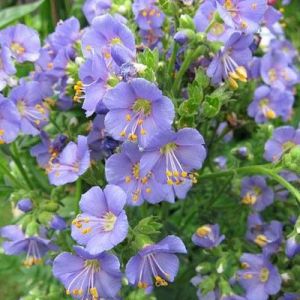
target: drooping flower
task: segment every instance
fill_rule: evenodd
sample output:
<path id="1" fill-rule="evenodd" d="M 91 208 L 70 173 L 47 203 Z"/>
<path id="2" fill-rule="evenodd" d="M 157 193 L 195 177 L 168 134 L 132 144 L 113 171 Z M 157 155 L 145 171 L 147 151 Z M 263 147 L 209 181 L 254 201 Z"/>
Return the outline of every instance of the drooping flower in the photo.
<path id="1" fill-rule="evenodd" d="M 299 300 L 300 296 L 300 294 L 298 293 L 284 293 L 284 295 L 277 300 Z"/>
<path id="2" fill-rule="evenodd" d="M 202 226 L 198 228 L 195 234 L 193 234 L 192 239 L 193 243 L 200 247 L 211 249 L 218 246 L 225 238 L 225 236 L 224 235 L 220 235 L 220 229 L 218 224 L 211 225 L 207 224 Z"/>
<path id="3" fill-rule="evenodd" d="M 39 166 L 43 168 L 47 168 L 49 164 L 50 163 L 54 162 L 65 146 L 67 141 L 67 137 L 64 135 L 59 135 L 53 140 L 50 139 L 48 135 L 45 131 L 41 131 L 40 135 L 41 141 L 42 142 L 34 146 L 30 149 L 30 154 L 36 158 Z"/>
<path id="4" fill-rule="evenodd" d="M 91 24 L 94 18 L 98 16 L 102 15 L 108 12 L 112 5 L 112 1 L 110 0 L 86 0 L 82 8 L 84 14 L 90 24 Z"/>
<path id="5" fill-rule="evenodd" d="M 12 61 L 11 54 L 10 50 L 6 47 L 2 47 L 0 50 L 0 91 L 4 89 L 9 82 L 10 80 L 10 76 L 11 76 L 16 73 L 16 69 Z"/>
<path id="6" fill-rule="evenodd" d="M 29 198 L 25 198 L 20 200 L 19 200 L 17 204 L 18 209 L 19 209 L 23 212 L 28 212 L 32 210 L 33 206 L 32 202 Z"/>
<path id="7" fill-rule="evenodd" d="M 291 259 L 292 258 L 300 253 L 300 243 L 296 241 L 296 236 L 293 236 L 289 238 L 286 243 L 285 253 L 287 257 Z"/>
<path id="8" fill-rule="evenodd" d="M 248 217 L 248 230 L 246 235 L 248 240 L 253 242 L 262 248 L 265 255 L 269 255 L 277 252 L 282 242 L 282 224 L 277 221 L 272 221 L 268 224 L 263 221 L 261 217 L 257 214 L 253 214 Z"/>
<path id="9" fill-rule="evenodd" d="M 66 289 L 66 293 L 77 299 L 85 299 L 89 300 L 104 299 L 115 299 L 121 287 L 121 280 L 122 274 L 120 271 L 120 264 L 118 258 L 114 255 L 104 252 L 95 256 L 91 255 L 81 247 L 75 246 L 74 249 L 76 253 L 72 254 L 67 252 L 62 253 L 56 257 L 53 263 L 53 275 L 60 280 Z"/>
<path id="10" fill-rule="evenodd" d="M 12 89 L 9 95 L 9 99 L 11 99 L 15 104 L 18 110 L 20 117 L 20 127 L 22 132 L 26 134 L 37 135 L 39 134 L 40 130 L 48 121 L 48 110 L 43 100 L 44 96 L 42 91 L 41 91 L 39 82 L 35 81 L 25 82 L 18 86 Z"/>
<path id="11" fill-rule="evenodd" d="M 165 186 L 157 181 L 151 172 L 142 177 L 140 174 L 140 161 L 142 154 L 139 150 L 137 145 L 132 143 L 124 143 L 121 152 L 113 155 L 106 161 L 105 171 L 107 181 L 111 184 L 115 184 L 121 187 L 126 192 L 128 205 L 141 205 L 145 200 L 154 204 L 167 199 L 167 190 Z"/>
<path id="12" fill-rule="evenodd" d="M 249 47 L 252 43 L 253 37 L 252 35 L 245 35 L 239 32 L 234 32 L 227 41 L 224 46 L 222 50 L 217 53 L 210 64 L 207 70 L 207 75 L 212 79 L 212 84 L 217 84 L 227 79 L 229 83 L 232 88 L 237 88 L 238 86 L 237 81 L 246 82 L 247 80 L 247 72 L 246 67 L 248 63 L 251 59 L 252 55 L 251 51 Z"/>
<path id="13" fill-rule="evenodd" d="M 127 196 L 121 188 L 115 185 L 107 185 L 102 192 L 101 187 L 93 187 L 82 196 L 79 204 L 82 211 L 82 213 L 76 217 L 72 223 L 72 236 L 79 244 L 86 245 L 86 249 L 90 254 L 95 255 L 107 250 L 111 249 L 115 246 L 120 243 L 126 238 L 128 229 L 128 223 L 126 214 L 124 208 Z"/>
<path id="14" fill-rule="evenodd" d="M 267 9 L 267 5 L 266 0 L 255 0 L 257 1 L 249 0 L 217 0 L 217 9 L 221 17 L 228 26 L 235 29 L 243 31 L 247 33 L 253 33 L 257 31 Z"/>
<path id="15" fill-rule="evenodd" d="M 10 143 L 14 141 L 17 137 L 19 133 L 20 129 L 20 117 L 18 113 L 17 109 L 14 103 L 11 101 L 5 98 L 0 94 L 0 145 L 6 143 Z"/>
<path id="16" fill-rule="evenodd" d="M 38 33 L 34 30 L 22 24 L 16 24 L 18 25 L 8 27 L 0 32 L 0 43 L 2 47 L 7 47 L 10 51 L 16 60 L 21 63 L 28 61 L 33 62 L 37 60 L 39 56 L 40 45 L 40 41 Z"/>
<path id="17" fill-rule="evenodd" d="M 254 100 L 250 104 L 248 108 L 248 114 L 250 117 L 254 117 L 257 123 L 263 123 L 267 121 L 275 118 L 280 117 L 285 121 L 291 117 L 292 109 L 294 101 L 294 95 L 289 91 L 283 91 L 263 85 L 256 89 L 254 96 Z"/>
<path id="18" fill-rule="evenodd" d="M 61 185 L 72 182 L 76 181 L 80 175 L 82 175 L 88 168 L 90 164 L 90 155 L 87 144 L 87 138 L 83 136 L 78 136 L 78 143 L 69 142 L 59 155 L 55 161 L 49 163 L 47 170 L 48 175 L 50 183 L 56 185 Z"/>
<path id="19" fill-rule="evenodd" d="M 157 180 L 162 183 L 169 185 L 169 193 L 172 201 L 174 201 L 175 194 L 179 199 L 184 199 L 193 182 L 197 181 L 196 177 L 193 173 L 194 170 L 200 169 L 206 156 L 205 143 L 203 138 L 197 130 L 190 128 L 184 128 L 175 133 L 172 131 L 165 131 L 155 135 L 144 149 L 144 152 L 140 162 L 141 166 L 141 176 L 145 176 L 150 172 L 152 172 Z"/>
<path id="20" fill-rule="evenodd" d="M 84 54 L 87 58 L 96 53 L 105 58 L 108 68 L 114 67 L 112 64 L 111 48 L 115 45 L 119 45 L 129 49 L 134 55 L 136 51 L 135 46 L 135 40 L 133 35 L 129 28 L 121 22 L 116 18 L 108 14 L 107 14 L 94 18 L 91 26 L 84 34 L 82 38 L 82 50 Z"/>
<path id="21" fill-rule="evenodd" d="M 58 22 L 54 32 L 47 37 L 45 48 L 52 52 L 50 53 L 56 55 L 62 51 L 65 53 L 68 60 L 75 58 L 75 43 L 79 40 L 81 36 L 80 29 L 80 24 L 78 18 L 72 17 L 62 21 Z"/>
<path id="22" fill-rule="evenodd" d="M 300 131 L 299 129 L 295 129 L 291 126 L 282 126 L 277 128 L 273 131 L 273 133 L 271 139 L 270 139 L 266 142 L 265 147 L 264 157 L 267 161 L 274 162 L 279 161 L 283 154 L 284 154 L 289 152 L 295 145 L 299 145 L 300 143 Z"/>
<path id="23" fill-rule="evenodd" d="M 114 139 L 123 141 L 127 139 L 133 142 L 137 142 L 141 146 L 145 146 L 156 132 L 162 131 L 170 128 L 174 117 L 174 106 L 169 98 L 165 97 L 156 85 L 142 78 L 138 78 L 126 83 L 122 82 L 112 89 L 107 92 L 103 100 L 104 104 L 109 110 L 109 111 L 105 119 L 105 127 L 109 134 L 111 134 Z"/>
<path id="24" fill-rule="evenodd" d="M 274 295 L 278 293 L 281 287 L 281 283 L 282 281 L 279 273 L 276 267 L 273 266 L 268 259 L 268 258 L 260 254 L 254 254 L 244 253 L 240 259 L 243 269 L 237 272 L 237 278 L 239 283 L 246 291 L 246 298 L 249 300 L 265 300 L 269 299 L 269 295 Z"/>
<path id="25" fill-rule="evenodd" d="M 264 82 L 270 86 L 284 90 L 287 88 L 290 88 L 297 83 L 299 79 L 296 71 L 289 64 L 289 60 L 285 56 L 280 53 L 275 53 L 269 52 L 263 56 L 261 60 L 261 76 Z"/>
<path id="26" fill-rule="evenodd" d="M 173 282 L 178 271 L 179 267 L 179 260 L 175 253 L 188 253 L 181 239 L 175 236 L 168 236 L 156 244 L 145 245 L 138 253 L 129 260 L 126 266 L 126 275 L 130 284 L 138 286 L 139 288 L 150 289 L 154 286 L 161 287 L 167 286 L 169 282 Z"/>
<path id="27" fill-rule="evenodd" d="M 143 30 L 150 30 L 156 28 L 160 28 L 162 25 L 164 21 L 165 17 L 164 13 L 155 5 L 158 2 L 155 0 L 135 0 L 132 6 L 133 11 L 137 25 Z"/>
<path id="28" fill-rule="evenodd" d="M 82 107 L 86 111 L 86 115 L 89 116 L 93 114 L 97 109 L 98 106 L 103 105 L 103 99 L 105 94 L 109 87 L 108 82 L 109 76 L 109 72 L 107 68 L 103 57 L 96 54 L 92 54 L 91 57 L 86 60 L 84 64 L 80 67 L 79 74 L 80 81 L 74 86 L 76 93 L 73 101 L 79 101 L 82 97 L 84 100 Z"/>
<path id="29" fill-rule="evenodd" d="M 54 229 L 55 230 L 65 230 L 67 226 L 66 222 L 64 218 L 56 214 L 55 214 L 50 221 L 50 228 Z"/>
<path id="30" fill-rule="evenodd" d="M 255 211 L 259 212 L 263 210 L 268 206 L 272 204 L 274 200 L 274 193 L 271 187 L 268 186 L 266 180 L 263 176 L 252 176 L 250 177 L 245 177 L 242 181 L 241 193 L 242 203 L 251 206 Z"/>
<path id="31" fill-rule="evenodd" d="M 98 114 L 93 121 L 92 128 L 87 137 L 88 144 L 89 148 L 91 151 L 91 159 L 94 160 L 99 160 L 105 158 L 106 158 L 112 155 L 115 149 L 119 144 L 119 142 L 115 140 L 106 134 L 105 130 L 104 121 L 105 115 L 102 115 Z"/>
<path id="32" fill-rule="evenodd" d="M 5 254 L 10 255 L 18 255 L 22 253 L 26 253 L 26 257 L 23 263 L 25 267 L 30 267 L 42 263 L 42 258 L 48 251 L 53 250 L 57 250 L 57 247 L 48 239 L 42 234 L 39 236 L 25 236 L 21 229 L 18 225 L 10 225 L 0 228 L 0 236 L 6 240 L 2 244 Z"/>

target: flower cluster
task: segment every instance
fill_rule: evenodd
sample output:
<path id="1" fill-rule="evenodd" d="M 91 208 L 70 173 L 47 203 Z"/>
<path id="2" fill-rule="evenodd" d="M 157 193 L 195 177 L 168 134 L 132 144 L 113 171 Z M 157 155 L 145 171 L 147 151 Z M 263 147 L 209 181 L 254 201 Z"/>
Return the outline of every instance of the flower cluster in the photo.
<path id="1" fill-rule="evenodd" d="M 300 166 L 300 131 L 291 120 L 299 112 L 295 104 L 299 74 L 296 67 L 298 52 L 284 34 L 283 18 L 285 13 L 278 1 L 258 0 L 185 0 L 167 1 L 145 0 L 86 0 L 82 7 L 85 23 L 80 16 L 72 16 L 57 23 L 53 32 L 40 40 L 39 33 L 23 24 L 8 26 L 0 31 L 0 196 L 11 201 L 12 223 L 0 229 L 3 252 L 8 255 L 25 255 L 23 266 L 42 269 L 45 261 L 54 278 L 44 283 L 47 295 L 30 293 L 31 298 L 64 299 L 63 286 L 67 298 L 86 300 L 115 299 L 143 299 L 153 292 L 158 299 L 170 294 L 170 298 L 197 299 L 248 300 L 266 300 L 273 296 L 282 299 L 297 299 L 300 287 L 297 281 L 300 249 L 300 220 L 296 215 L 298 207 L 293 201 L 300 201 L 299 182 Z M 174 283 L 174 287 L 161 292 L 156 289 Z M 197 292 L 184 287 L 189 281 L 197 288 Z M 178 255 L 187 254 L 181 267 Z M 129 285 L 140 289 L 133 292 Z M 197 275 L 191 279 L 194 267 Z"/>

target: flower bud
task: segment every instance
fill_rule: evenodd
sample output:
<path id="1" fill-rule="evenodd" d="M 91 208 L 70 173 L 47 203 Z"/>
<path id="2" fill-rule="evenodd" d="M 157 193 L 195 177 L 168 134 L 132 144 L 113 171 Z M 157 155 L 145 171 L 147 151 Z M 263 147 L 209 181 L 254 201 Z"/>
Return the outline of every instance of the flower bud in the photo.
<path id="1" fill-rule="evenodd" d="M 33 207 L 32 201 L 29 199 L 28 198 L 24 198 L 24 199 L 19 200 L 17 204 L 18 209 L 25 213 L 31 211 Z"/>
<path id="2" fill-rule="evenodd" d="M 66 223 L 65 219 L 61 217 L 58 215 L 53 215 L 53 216 L 50 222 L 50 227 L 55 230 L 62 230 L 66 229 L 67 226 Z"/>

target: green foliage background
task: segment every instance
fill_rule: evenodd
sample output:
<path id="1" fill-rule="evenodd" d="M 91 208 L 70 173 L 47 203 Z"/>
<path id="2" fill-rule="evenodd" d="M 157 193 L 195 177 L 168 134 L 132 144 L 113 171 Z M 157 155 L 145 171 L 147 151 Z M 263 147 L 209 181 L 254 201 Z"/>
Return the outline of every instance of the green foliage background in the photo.
<path id="1" fill-rule="evenodd" d="M 216 179 L 213 185 L 200 184 L 192 191 L 184 202 L 177 202 L 171 209 L 167 203 L 162 203 L 160 209 L 156 209 L 152 206 L 144 205 L 139 213 L 141 218 L 151 215 L 157 215 L 165 222 L 162 230 L 167 234 L 173 233 L 183 237 L 188 248 L 195 250 L 195 247 L 191 244 L 190 237 L 199 224 L 209 223 L 211 219 L 218 219 L 221 224 L 227 224 L 224 234 L 228 237 L 232 237 L 232 249 L 237 251 L 237 259 L 241 250 L 239 239 L 244 236 L 244 226 L 234 222 L 236 215 L 240 215 L 239 222 L 246 222 L 248 212 L 247 209 L 242 210 L 233 199 L 238 198 L 238 184 L 233 177 Z M 83 0 L 56 0 L 24 1 L 0 0 L 0 29 L 19 21 L 37 29 L 43 39 L 53 31 L 58 20 L 74 15 L 80 20 L 82 26 L 87 25 L 81 10 Z M 51 278 L 50 267 L 27 269 L 21 267 L 21 258 L 0 254 L 0 299 L 11 300 L 16 300 L 27 294 L 26 300 L 57 300 L 62 298 L 56 293 L 64 293 L 61 285 Z M 250 124 L 246 123 L 235 135 L 235 144 L 218 146 L 214 133 L 208 133 L 210 150 L 208 164 L 211 163 L 211 159 L 219 155 L 228 155 L 230 165 L 231 152 L 232 148 L 239 145 L 247 145 L 252 150 L 254 158 L 253 164 L 262 162 L 261 156 L 263 145 L 270 134 L 269 128 L 264 125 L 258 133 L 254 132 Z M 200 262 L 215 263 L 208 261 L 205 252 L 197 256 L 183 258 L 183 266 L 185 258 L 189 260 L 189 268 L 177 276 L 176 285 L 172 285 L 166 289 L 160 289 L 157 293 L 158 299 L 195 299 L 195 290 L 188 282 L 195 274 L 195 268 Z M 300 1 L 293 0 L 291 5 L 285 8 L 285 22 L 287 26 L 287 35 L 300 51 L 299 29 L 300 25 Z M 0 173 L 0 226 L 9 224 L 13 218 L 12 213 L 12 204 L 8 199 L 13 191 L 5 183 L 4 174 Z M 241 93 L 239 101 L 227 105 L 229 111 L 233 111 L 239 115 L 245 115 L 246 108 L 250 100 L 253 87 L 246 84 L 239 92 Z M 271 208 L 273 217 L 282 220 L 287 215 L 279 213 L 283 210 L 283 203 L 278 202 Z M 300 119 L 299 90 L 292 122 L 294 126 L 298 126 Z M 130 294 L 126 299 L 132 300 L 137 299 L 149 299 L 150 297 L 145 298 L 137 291 Z M 129 217 L 137 214 L 137 210 L 128 209 Z M 178 114 L 186 115 L 185 107 L 181 107 Z M 6 166 L 7 162 L 0 156 L 0 164 Z M 216 118 L 218 123 L 224 119 L 224 114 Z M 268 219 L 268 210 L 263 214 Z M 229 180 L 233 180 L 233 186 L 229 185 Z M 43 284 L 52 281 L 51 286 Z M 292 205 L 289 210 L 293 211 L 295 207 Z M 227 264 L 235 263 L 228 259 Z M 167 215 L 172 214 L 172 219 Z M 25 159 L 31 159 L 28 155 Z M 198 261 L 192 261 L 196 257 Z M 20 6 L 26 4 L 26 7 Z"/>

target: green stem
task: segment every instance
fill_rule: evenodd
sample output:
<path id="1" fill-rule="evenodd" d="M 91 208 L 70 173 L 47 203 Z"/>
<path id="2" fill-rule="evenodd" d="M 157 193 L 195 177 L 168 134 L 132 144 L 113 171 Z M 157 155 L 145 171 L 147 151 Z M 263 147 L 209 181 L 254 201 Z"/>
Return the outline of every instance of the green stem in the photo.
<path id="1" fill-rule="evenodd" d="M 0 168 L 4 171 L 3 174 L 8 176 L 12 181 L 17 186 L 24 188 L 24 185 L 23 187 L 21 182 L 17 180 L 18 179 L 14 177 L 9 169 L 4 165 L 0 162 Z"/>
<path id="2" fill-rule="evenodd" d="M 76 215 L 79 214 L 80 207 L 79 206 L 79 202 L 81 198 L 82 190 L 82 183 L 81 179 L 78 179 L 76 182 L 75 198 L 76 206 Z"/>
<path id="3" fill-rule="evenodd" d="M 199 181 L 204 180 L 211 179 L 215 179 L 219 177 L 229 176 L 229 175 L 233 176 L 238 174 L 240 175 L 244 175 L 259 174 L 268 176 L 276 181 L 284 187 L 292 194 L 293 194 L 299 203 L 300 205 L 300 192 L 291 184 L 282 177 L 278 175 L 276 171 L 268 168 L 267 166 L 271 166 L 269 165 L 258 165 L 256 166 L 250 166 L 242 167 L 235 169 L 228 170 L 215 173 L 206 174 L 202 175 L 199 176 Z"/>
<path id="4" fill-rule="evenodd" d="M 190 66 L 192 62 L 200 56 L 203 52 L 205 47 L 204 45 L 201 45 L 196 49 L 194 51 L 190 49 L 187 53 L 183 62 L 178 72 L 175 77 L 175 80 L 173 86 L 173 91 L 175 96 L 177 95 L 180 89 L 182 79 L 184 75 Z"/>
<path id="5" fill-rule="evenodd" d="M 20 172 L 21 173 L 29 188 L 33 190 L 34 188 L 34 187 L 31 182 L 28 176 L 26 171 L 23 166 L 21 160 L 19 159 L 20 155 L 18 151 L 17 147 L 15 143 L 12 143 L 12 150 L 11 157 L 12 159 L 15 163 Z"/>
<path id="6" fill-rule="evenodd" d="M 173 47 L 173 49 L 172 54 L 168 63 L 167 70 L 168 77 L 171 81 L 172 82 L 173 75 L 174 67 L 179 46 L 176 42 L 174 42 Z"/>

